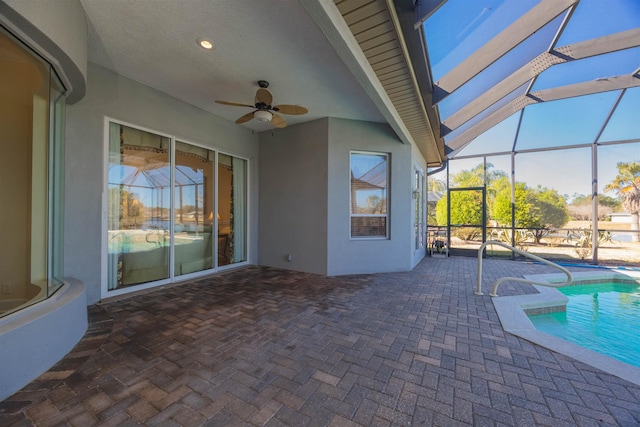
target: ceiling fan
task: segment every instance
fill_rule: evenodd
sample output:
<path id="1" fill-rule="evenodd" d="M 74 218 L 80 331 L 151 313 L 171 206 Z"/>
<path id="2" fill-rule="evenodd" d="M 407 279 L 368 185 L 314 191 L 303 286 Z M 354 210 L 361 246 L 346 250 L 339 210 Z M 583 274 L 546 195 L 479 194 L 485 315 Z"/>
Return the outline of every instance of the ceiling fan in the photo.
<path id="1" fill-rule="evenodd" d="M 269 122 L 274 126 L 278 128 L 284 128 L 286 125 L 286 120 L 277 113 L 292 115 L 300 115 L 305 114 L 309 111 L 305 107 L 283 104 L 272 106 L 273 97 L 271 93 L 268 89 L 269 83 L 264 80 L 260 80 L 258 84 L 260 88 L 256 92 L 254 105 L 220 100 L 214 102 L 225 105 L 247 107 L 255 110 L 242 116 L 234 122 L 238 124 L 244 123 L 252 119 L 265 123 Z"/>

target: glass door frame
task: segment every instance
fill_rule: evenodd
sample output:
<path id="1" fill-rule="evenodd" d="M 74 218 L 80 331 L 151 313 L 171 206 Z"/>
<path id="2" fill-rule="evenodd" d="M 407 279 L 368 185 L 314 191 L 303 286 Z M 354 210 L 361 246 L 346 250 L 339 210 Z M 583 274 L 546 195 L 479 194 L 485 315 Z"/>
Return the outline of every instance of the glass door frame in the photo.
<path id="1" fill-rule="evenodd" d="M 251 188 L 250 184 L 251 180 L 251 163 L 248 158 L 230 153 L 228 151 L 216 149 L 215 164 L 216 189 L 215 202 L 216 212 L 219 208 L 219 194 L 218 190 L 220 181 L 219 174 L 219 155 L 225 155 L 234 158 L 240 159 L 246 161 L 245 174 L 245 186 L 246 190 L 245 199 L 245 249 L 246 253 L 245 260 L 240 262 L 223 265 L 219 265 L 216 255 L 215 271 L 223 271 L 251 264 L 251 260 L 250 237 L 251 229 L 250 225 L 251 221 Z M 217 237 L 219 230 L 219 224 L 216 217 L 215 224 L 215 234 Z M 215 254 L 218 254 L 218 239 L 216 238 Z"/>
<path id="2" fill-rule="evenodd" d="M 426 199 L 425 195 L 426 183 L 426 176 L 423 168 L 418 165 L 414 165 L 414 186 L 413 190 L 414 210 L 413 214 L 414 220 L 414 253 L 418 254 L 421 252 L 426 253 L 427 230 L 426 207 Z M 419 222 L 415 223 L 417 219 Z"/>
<path id="3" fill-rule="evenodd" d="M 190 142 L 186 139 L 110 117 L 105 116 L 103 127 L 103 165 L 101 245 L 101 298 L 108 298 L 202 277 L 218 272 L 240 267 L 251 264 L 250 234 L 251 230 L 251 199 L 250 172 L 251 166 L 250 159 L 227 152 L 216 148 Z M 169 278 L 133 285 L 118 289 L 108 290 L 109 273 L 108 260 L 108 213 L 109 202 L 108 195 L 109 141 L 110 123 L 121 125 L 167 138 L 171 140 L 170 155 L 171 174 L 170 209 L 170 220 L 169 271 Z M 175 161 L 176 141 L 182 142 L 209 150 L 214 151 L 214 168 L 213 205 L 216 213 L 218 211 L 219 185 L 219 175 L 218 166 L 220 154 L 244 160 L 246 164 L 245 172 L 246 188 L 246 223 L 245 237 L 246 259 L 241 262 L 220 266 L 217 259 L 218 249 L 218 239 L 213 237 L 212 255 L 214 259 L 213 268 L 177 276 L 175 274 L 175 181 Z M 217 237 L 219 228 L 218 219 L 214 215 L 212 234 Z"/>

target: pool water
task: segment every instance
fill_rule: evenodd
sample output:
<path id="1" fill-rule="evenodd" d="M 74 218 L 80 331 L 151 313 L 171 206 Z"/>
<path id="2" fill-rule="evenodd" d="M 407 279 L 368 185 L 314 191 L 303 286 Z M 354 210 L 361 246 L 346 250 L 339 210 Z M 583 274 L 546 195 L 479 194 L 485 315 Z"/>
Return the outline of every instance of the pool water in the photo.
<path id="1" fill-rule="evenodd" d="M 547 314 L 530 316 L 533 325 L 539 330 L 625 362 L 640 368 L 640 284 L 610 283 L 596 284 L 574 285 L 558 289 L 570 299 L 564 312 L 558 312 Z"/>

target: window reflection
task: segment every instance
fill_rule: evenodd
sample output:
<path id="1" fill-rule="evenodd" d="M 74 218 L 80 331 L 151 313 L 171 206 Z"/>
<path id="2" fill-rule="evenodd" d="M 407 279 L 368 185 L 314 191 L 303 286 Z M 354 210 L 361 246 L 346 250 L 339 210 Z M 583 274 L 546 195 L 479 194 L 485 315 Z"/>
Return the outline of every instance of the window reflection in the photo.
<path id="1" fill-rule="evenodd" d="M 0 206 L 0 232 L 3 242 L 0 252 L 0 316 L 14 312 L 52 295 L 63 284 L 63 238 L 62 233 L 63 213 L 62 190 L 64 186 L 62 169 L 65 91 L 48 64 L 20 42 L 0 28 L 0 79 L 2 83 L 0 101 L 0 148 L 3 154 L 0 160 L 0 192 L 4 201 Z"/>
<path id="2" fill-rule="evenodd" d="M 247 164 L 246 160 L 223 154 L 219 154 L 218 177 L 219 181 L 218 190 L 218 263 L 221 266 L 247 261 L 246 235 L 247 227 Z"/>
<path id="3" fill-rule="evenodd" d="M 180 275 L 214 268 L 213 250 L 214 244 L 213 238 L 214 210 L 214 163 L 215 155 L 214 151 L 177 141 L 175 157 L 175 215 L 174 238 L 175 274 Z"/>
<path id="4" fill-rule="evenodd" d="M 170 139 L 165 137 L 114 123 L 110 123 L 109 141 L 108 192 L 108 258 L 109 262 L 108 289 L 111 290 L 136 284 L 169 278 L 170 208 L 170 189 L 171 181 L 170 158 Z"/>
<path id="5" fill-rule="evenodd" d="M 351 237 L 363 238 L 370 237 L 388 237 L 388 229 L 387 213 L 388 201 L 388 155 L 380 153 L 363 153 L 353 152 L 351 156 L 351 177 L 350 181 L 351 199 Z"/>

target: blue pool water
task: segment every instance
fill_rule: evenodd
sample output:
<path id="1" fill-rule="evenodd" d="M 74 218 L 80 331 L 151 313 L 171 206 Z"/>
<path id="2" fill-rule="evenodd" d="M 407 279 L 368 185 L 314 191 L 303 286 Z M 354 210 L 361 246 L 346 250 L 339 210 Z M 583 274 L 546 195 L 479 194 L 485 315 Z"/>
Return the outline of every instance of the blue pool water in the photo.
<path id="1" fill-rule="evenodd" d="M 614 283 L 575 285 L 558 289 L 568 297 L 567 311 L 541 315 L 529 316 L 532 323 L 539 330 L 620 360 L 640 368 L 640 285 L 636 284 Z"/>

